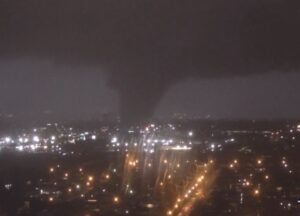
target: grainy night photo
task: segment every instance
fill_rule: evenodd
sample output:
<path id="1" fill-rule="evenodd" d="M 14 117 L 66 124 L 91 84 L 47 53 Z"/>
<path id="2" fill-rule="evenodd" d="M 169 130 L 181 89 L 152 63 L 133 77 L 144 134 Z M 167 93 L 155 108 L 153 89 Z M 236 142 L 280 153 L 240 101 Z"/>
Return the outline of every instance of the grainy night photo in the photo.
<path id="1" fill-rule="evenodd" d="M 0 0 L 0 216 L 300 216 L 300 0 L 187 0 L 183 1 L 173 0 Z"/>

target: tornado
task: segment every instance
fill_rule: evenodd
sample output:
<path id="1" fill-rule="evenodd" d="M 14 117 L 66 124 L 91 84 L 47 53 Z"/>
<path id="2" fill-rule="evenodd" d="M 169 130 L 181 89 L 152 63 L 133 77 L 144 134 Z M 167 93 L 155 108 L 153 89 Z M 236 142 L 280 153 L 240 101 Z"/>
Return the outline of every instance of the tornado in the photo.
<path id="1" fill-rule="evenodd" d="M 87 1 L 79 0 L 46 0 L 42 1 L 34 0 L 21 1 L 15 0 L 0 0 L 0 60 L 29 59 L 42 60 L 47 59 L 55 64 L 86 65 L 102 68 L 101 72 L 106 74 L 108 85 L 119 93 L 119 109 L 122 122 L 126 125 L 134 125 L 147 122 L 151 117 L 157 105 L 168 88 L 178 82 L 188 78 L 197 79 L 217 79 L 236 76 L 249 76 L 256 74 L 276 71 L 282 73 L 299 72 L 300 56 L 300 4 L 298 0 L 255 0 L 249 1 L 231 0 L 227 1 L 211 0 L 189 0 L 185 1 L 163 0 L 142 1 L 138 0 L 117 1 L 113 0 L 91 0 Z"/>

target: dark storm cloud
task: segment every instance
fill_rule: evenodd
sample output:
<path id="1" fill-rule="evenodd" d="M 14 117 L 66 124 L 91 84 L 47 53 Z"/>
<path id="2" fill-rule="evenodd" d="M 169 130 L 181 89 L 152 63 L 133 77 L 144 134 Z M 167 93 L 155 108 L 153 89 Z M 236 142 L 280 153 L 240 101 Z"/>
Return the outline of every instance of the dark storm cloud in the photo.
<path id="1" fill-rule="evenodd" d="M 20 58 L 25 57 L 47 59 L 66 64 L 82 64 L 95 65 L 105 69 L 109 84 L 119 92 L 120 98 L 120 111 L 122 119 L 126 122 L 136 122 L 149 117 L 167 88 L 179 80 L 192 77 L 203 78 L 214 78 L 238 76 L 271 71 L 287 72 L 299 69 L 300 51 L 300 34 L 299 27 L 300 21 L 299 0 L 255 0 L 247 1 L 233 0 L 173 1 L 109 0 L 64 0 L 28 0 L 24 1 L 14 0 L 1 0 L 0 11 L 0 45 L 2 58 Z"/>

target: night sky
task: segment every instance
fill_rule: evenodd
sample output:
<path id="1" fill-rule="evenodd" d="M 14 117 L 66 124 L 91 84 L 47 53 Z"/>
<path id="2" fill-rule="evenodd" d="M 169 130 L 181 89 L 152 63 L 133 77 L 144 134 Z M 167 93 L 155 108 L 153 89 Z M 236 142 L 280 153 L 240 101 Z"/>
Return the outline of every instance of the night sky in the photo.
<path id="1" fill-rule="evenodd" d="M 192 116 L 223 118 L 300 118 L 299 82 L 300 50 L 300 6 L 297 0 L 256 0 L 245 2 L 234 0 L 221 2 L 216 0 L 192 1 L 140 1 L 136 0 L 122 1 L 71 0 L 61 1 L 36 1 L 0 0 L 0 113 L 13 114 L 29 121 L 42 119 L 47 116 L 64 119 L 80 119 L 98 117 L 103 113 L 119 112 L 124 122 L 133 123 L 155 116 L 168 116 L 175 112 L 187 113 Z"/>

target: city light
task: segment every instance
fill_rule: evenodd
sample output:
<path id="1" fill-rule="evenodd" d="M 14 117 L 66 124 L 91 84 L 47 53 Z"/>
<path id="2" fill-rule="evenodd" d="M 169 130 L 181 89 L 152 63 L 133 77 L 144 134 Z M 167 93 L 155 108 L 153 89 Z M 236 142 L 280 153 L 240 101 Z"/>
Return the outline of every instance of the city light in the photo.
<path id="1" fill-rule="evenodd" d="M 40 142 L 40 138 L 38 136 L 34 136 L 33 139 L 34 142 Z"/>
<path id="2" fill-rule="evenodd" d="M 113 201 L 115 204 L 119 203 L 119 197 L 115 196 L 113 199 Z"/>
<path id="3" fill-rule="evenodd" d="M 34 132 L 17 134 L 10 137 L 10 143 L 6 143 L 7 136 L 0 138 L 1 145 L 12 146 L 14 151 L 22 151 L 22 154 L 41 155 L 45 153 L 51 155 L 49 162 L 39 164 L 46 172 L 37 179 L 33 180 L 28 176 L 25 182 L 28 198 L 34 197 L 41 202 L 46 202 L 50 206 L 60 205 L 65 202 L 72 202 L 76 200 L 96 212 L 106 212 L 111 215 L 114 211 L 124 215 L 139 214 L 140 210 L 133 208 L 131 203 L 136 203 L 143 208 L 147 208 L 150 214 L 189 216 L 198 204 L 205 206 L 209 201 L 213 204 L 206 208 L 214 209 L 214 199 L 218 191 L 222 191 L 222 198 L 228 206 L 237 206 L 236 210 L 230 207 L 225 211 L 238 212 L 245 207 L 263 205 L 266 200 L 279 203 L 280 209 L 293 212 L 297 207 L 287 192 L 289 187 L 293 188 L 296 183 L 290 183 L 291 179 L 298 175 L 294 159 L 288 151 L 294 149 L 295 141 L 290 137 L 289 141 L 271 140 L 275 133 L 271 132 L 251 133 L 241 132 L 242 136 L 247 136 L 254 142 L 251 136 L 261 136 L 267 138 L 265 152 L 254 148 L 250 143 L 245 144 L 239 140 L 238 132 L 222 132 L 220 137 L 200 136 L 199 138 L 194 136 L 199 131 L 193 130 L 193 141 L 190 145 L 191 136 L 186 136 L 186 130 L 179 126 L 166 132 L 166 128 L 158 129 L 156 124 L 155 127 L 132 129 L 130 134 L 133 138 L 127 139 L 115 129 L 109 132 L 105 130 L 106 135 L 97 133 L 93 130 L 77 131 L 74 127 L 71 133 L 68 128 L 66 134 L 53 132 L 45 133 L 40 127 Z M 106 143 L 101 148 L 91 141 L 94 137 L 106 137 Z M 290 143 L 289 148 L 278 152 L 274 146 L 279 146 L 278 142 Z M 8 192 L 16 187 L 11 182 L 4 182 L 2 188 Z M 277 185 L 278 175 L 282 175 L 289 184 Z M 295 130 L 287 129 L 287 133 L 297 138 Z M 85 152 L 90 148 L 92 148 L 89 154 L 96 159 L 90 159 Z M 101 203 L 111 203 L 100 208 L 95 206 Z M 72 142 L 64 144 L 68 138 L 72 136 Z M 148 193 L 146 197 L 141 198 L 142 191 Z M 25 137 L 33 137 L 26 144 Z M 272 152 L 276 152 L 277 156 L 274 160 Z M 230 196 L 234 191 L 238 196 Z M 84 134 L 87 140 L 81 140 Z M 235 135 L 234 143 L 230 141 Z M 35 136 L 39 138 L 37 143 Z M 250 195 L 254 199 L 249 199 Z M 277 136 L 281 136 L 280 132 Z"/>
<path id="4" fill-rule="evenodd" d="M 10 143 L 11 142 L 11 138 L 10 137 L 6 137 L 5 140 L 6 143 Z"/>
<path id="5" fill-rule="evenodd" d="M 258 165 L 261 165 L 262 164 L 262 160 L 260 159 L 258 159 L 257 162 Z"/>

